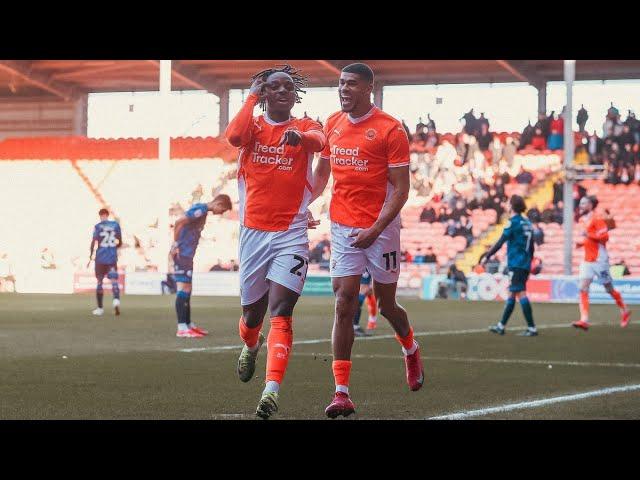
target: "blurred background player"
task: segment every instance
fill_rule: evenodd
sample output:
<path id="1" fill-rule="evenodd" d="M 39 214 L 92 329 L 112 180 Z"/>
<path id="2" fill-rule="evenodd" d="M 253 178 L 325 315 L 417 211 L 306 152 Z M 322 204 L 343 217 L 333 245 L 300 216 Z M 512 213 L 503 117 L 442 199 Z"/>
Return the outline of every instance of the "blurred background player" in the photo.
<path id="1" fill-rule="evenodd" d="M 360 282 L 360 291 L 358 297 L 358 308 L 355 315 L 353 325 L 355 336 L 370 336 L 372 331 L 377 327 L 377 302 L 371 286 L 371 276 L 368 271 L 365 271 L 361 277 Z M 360 321 L 362 306 L 366 300 L 369 317 L 365 332 L 360 325 Z"/>
<path id="2" fill-rule="evenodd" d="M 208 332 L 199 328 L 191 321 L 190 302 L 192 286 L 193 260 L 206 220 L 209 211 L 216 215 L 220 215 L 232 208 L 231 201 L 229 195 L 219 194 L 209 203 L 196 203 L 180 217 L 176 220 L 174 228 L 174 242 L 170 251 L 170 256 L 173 260 L 173 274 L 177 287 L 175 306 L 177 317 L 177 337 L 196 338 L 205 336 Z"/>
<path id="3" fill-rule="evenodd" d="M 507 242 L 507 265 L 510 275 L 509 297 L 507 298 L 502 318 L 498 324 L 489 328 L 491 332 L 504 335 L 506 325 L 514 309 L 516 300 L 519 300 L 527 325 L 527 329 L 519 335 L 531 337 L 538 335 L 533 317 L 532 308 L 526 293 L 526 285 L 530 272 L 534 253 L 533 228 L 528 218 L 522 216 L 526 209 L 525 201 L 521 196 L 513 195 L 509 203 L 509 209 L 513 215 L 507 223 L 500 238 L 493 247 L 486 252 L 481 260 L 483 265 Z"/>
<path id="4" fill-rule="evenodd" d="M 610 272 L 609 259 L 606 244 L 609 238 L 608 230 L 616 227 L 615 223 L 607 210 L 604 215 L 595 211 L 598 202 L 595 196 L 583 196 L 579 203 L 579 223 L 583 229 L 582 238 L 575 243 L 578 248 L 584 247 L 585 257 L 579 268 L 580 290 L 580 319 L 572 324 L 574 327 L 589 330 L 589 289 L 594 277 L 601 283 L 620 309 L 621 319 L 620 323 L 623 328 L 628 325 L 631 313 L 627 308 L 620 293 L 614 289 Z"/>
<path id="5" fill-rule="evenodd" d="M 357 62 L 343 68 L 340 76 L 338 89 L 341 111 L 335 113 L 326 120 L 327 144 L 323 150 L 314 175 L 313 200 L 321 195 L 331 173 L 334 179 L 330 207 L 331 229 L 331 255 L 330 270 L 336 302 L 332 337 L 333 361 L 332 366 L 336 388 L 334 399 L 324 412 L 331 418 L 353 414 L 355 407 L 349 396 L 349 380 L 352 363 L 351 354 L 354 338 L 353 320 L 356 314 L 361 277 L 366 268 L 372 276 L 375 295 L 379 303 L 380 314 L 390 322 L 404 353 L 407 381 L 412 392 L 420 389 L 424 381 L 424 372 L 419 349 L 405 310 L 395 301 L 400 262 L 400 211 L 407 201 L 410 186 L 408 137 L 400 122 L 373 105 L 370 101 L 374 83 L 374 74 L 369 66 Z"/>
<path id="6" fill-rule="evenodd" d="M 267 419 L 277 411 L 279 390 L 285 374 L 293 341 L 293 310 L 303 289 L 308 267 L 309 250 L 307 229 L 317 225 L 308 211 L 311 195 L 313 153 L 322 150 L 325 144 L 325 136 L 319 123 L 308 118 L 297 119 L 291 116 L 291 108 L 300 101 L 299 93 L 307 81 L 292 67 L 286 65 L 281 68 L 268 69 L 255 75 L 246 101 L 226 130 L 225 135 L 230 144 L 240 148 L 238 178 L 240 194 L 240 256 L 239 254 L 242 315 L 239 321 L 239 333 L 244 345 L 238 360 L 237 370 L 240 381 L 247 382 L 253 377 L 257 354 L 264 340 L 261 330 L 266 312 L 269 307 L 271 327 L 268 336 L 265 386 L 256 410 L 257 417 Z M 258 103 L 264 114 L 254 118 L 253 111 Z"/>
<path id="7" fill-rule="evenodd" d="M 115 221 L 109 221 L 109 211 L 104 208 L 99 211 L 100 222 L 95 225 L 92 239 L 90 247 L 90 252 L 89 263 L 93 260 L 94 248 L 97 243 L 98 245 L 95 257 L 95 273 L 97 281 L 96 293 L 97 303 L 97 308 L 92 311 L 93 315 L 100 316 L 104 314 L 103 303 L 103 280 L 105 276 L 111 281 L 113 298 L 113 306 L 115 315 L 120 315 L 120 295 L 118 281 L 119 277 L 117 267 L 117 250 L 122 244 L 122 237 L 120 225 Z"/>

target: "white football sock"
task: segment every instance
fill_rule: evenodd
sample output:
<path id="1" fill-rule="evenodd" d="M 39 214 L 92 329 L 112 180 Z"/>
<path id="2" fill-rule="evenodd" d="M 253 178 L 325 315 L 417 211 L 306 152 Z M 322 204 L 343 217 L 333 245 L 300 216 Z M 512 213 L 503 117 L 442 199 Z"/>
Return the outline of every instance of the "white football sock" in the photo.
<path id="1" fill-rule="evenodd" d="M 414 339 L 412 348 L 408 350 L 406 350 L 403 346 L 402 349 L 403 353 L 405 356 L 412 355 L 417 350 L 418 346 L 417 342 Z"/>
<path id="2" fill-rule="evenodd" d="M 345 395 L 349 395 L 349 391 L 348 386 L 342 385 L 336 385 L 336 392 L 341 392 L 347 394 Z"/>
<path id="3" fill-rule="evenodd" d="M 268 381 L 265 386 L 263 393 L 275 392 L 278 393 L 280 384 L 278 382 L 274 381 Z"/>

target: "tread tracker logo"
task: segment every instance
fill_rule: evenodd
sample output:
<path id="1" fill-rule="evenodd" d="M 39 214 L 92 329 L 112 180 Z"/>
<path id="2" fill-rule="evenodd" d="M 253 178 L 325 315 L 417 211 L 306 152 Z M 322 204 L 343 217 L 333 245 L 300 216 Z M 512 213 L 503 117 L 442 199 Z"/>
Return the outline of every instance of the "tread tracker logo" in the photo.
<path id="1" fill-rule="evenodd" d="M 369 160 L 358 159 L 360 147 L 348 148 L 342 148 L 332 144 L 331 149 L 330 161 L 335 165 L 342 166 L 353 166 L 355 171 L 365 172 L 369 170 L 368 167 Z"/>
<path id="2" fill-rule="evenodd" d="M 284 157 L 285 149 L 285 144 L 277 147 L 275 146 L 264 145 L 259 142 L 256 142 L 252 154 L 252 162 L 258 164 L 277 165 L 277 170 L 288 171 L 293 170 L 293 165 L 294 157 Z"/>

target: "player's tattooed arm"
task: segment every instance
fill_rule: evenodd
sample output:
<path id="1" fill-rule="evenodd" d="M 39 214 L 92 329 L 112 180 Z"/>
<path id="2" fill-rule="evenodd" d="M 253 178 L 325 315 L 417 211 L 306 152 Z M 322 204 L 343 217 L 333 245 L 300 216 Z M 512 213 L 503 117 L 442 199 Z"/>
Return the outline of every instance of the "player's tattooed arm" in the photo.
<path id="1" fill-rule="evenodd" d="M 408 199 L 410 184 L 409 166 L 406 165 L 389 169 L 388 179 L 394 188 L 392 195 L 384 205 L 375 223 L 369 228 L 360 230 L 352 235 L 356 239 L 351 245 L 352 247 L 365 249 L 372 245 L 378 237 L 391 222 L 398 215 Z"/>

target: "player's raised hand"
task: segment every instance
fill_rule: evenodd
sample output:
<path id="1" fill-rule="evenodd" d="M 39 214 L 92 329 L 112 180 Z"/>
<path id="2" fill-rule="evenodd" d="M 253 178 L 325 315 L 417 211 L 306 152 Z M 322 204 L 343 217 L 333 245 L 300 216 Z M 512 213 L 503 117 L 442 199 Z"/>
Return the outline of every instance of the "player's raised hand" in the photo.
<path id="1" fill-rule="evenodd" d="M 300 143 L 302 138 L 299 132 L 290 129 L 285 131 L 281 138 L 278 146 L 285 144 L 293 146 L 298 146 Z"/>
<path id="2" fill-rule="evenodd" d="M 311 211 L 307 210 L 308 225 L 307 229 L 316 229 L 317 226 L 321 223 L 320 220 L 315 220 Z"/>
<path id="3" fill-rule="evenodd" d="M 365 249 L 371 246 L 379 236 L 379 233 L 372 228 L 362 229 L 356 232 L 351 233 L 348 237 L 355 237 L 355 241 L 351 245 L 351 247 Z"/>
<path id="4" fill-rule="evenodd" d="M 263 89 L 266 83 L 262 78 L 257 78 L 252 84 L 249 91 L 250 94 L 254 94 L 258 96 L 259 97 L 262 95 Z"/>

